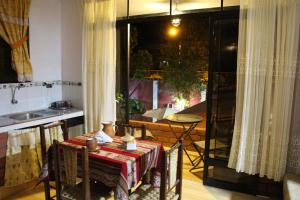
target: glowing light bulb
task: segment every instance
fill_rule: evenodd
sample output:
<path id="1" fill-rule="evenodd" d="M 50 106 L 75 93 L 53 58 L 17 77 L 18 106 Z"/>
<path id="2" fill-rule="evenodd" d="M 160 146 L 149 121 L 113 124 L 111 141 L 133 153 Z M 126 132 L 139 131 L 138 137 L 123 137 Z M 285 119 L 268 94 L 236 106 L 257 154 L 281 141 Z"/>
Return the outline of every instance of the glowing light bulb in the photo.
<path id="1" fill-rule="evenodd" d="M 177 36 L 178 32 L 178 29 L 175 27 L 170 27 L 168 31 L 168 35 L 172 37 L 173 37 Z"/>

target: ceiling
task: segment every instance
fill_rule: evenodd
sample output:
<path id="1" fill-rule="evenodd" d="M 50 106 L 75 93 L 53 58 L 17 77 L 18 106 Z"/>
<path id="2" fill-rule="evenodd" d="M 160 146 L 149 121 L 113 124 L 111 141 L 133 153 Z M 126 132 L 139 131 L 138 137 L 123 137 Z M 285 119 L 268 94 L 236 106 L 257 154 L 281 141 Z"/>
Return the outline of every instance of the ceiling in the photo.
<path id="1" fill-rule="evenodd" d="M 129 13 L 130 11 L 130 16 L 139 15 L 149 14 L 162 13 L 169 12 L 170 4 L 169 6 L 170 2 L 169 0 L 130 0 L 130 6 Z M 199 9 L 212 8 L 216 7 L 220 7 L 221 1 L 222 0 L 173 0 L 173 12 L 174 14 L 178 13 L 179 15 L 180 11 Z M 126 16 L 127 8 L 127 0 L 117 0 L 117 17 L 124 17 Z M 227 6 L 234 6 L 239 5 L 240 1 L 241 0 L 224 0 L 224 7 Z"/>

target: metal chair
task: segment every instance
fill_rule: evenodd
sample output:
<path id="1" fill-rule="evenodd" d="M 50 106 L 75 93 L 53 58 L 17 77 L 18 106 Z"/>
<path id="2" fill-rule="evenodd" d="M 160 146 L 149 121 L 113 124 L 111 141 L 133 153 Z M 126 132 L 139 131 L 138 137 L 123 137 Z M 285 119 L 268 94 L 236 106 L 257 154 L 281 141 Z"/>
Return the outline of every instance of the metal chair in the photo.
<path id="1" fill-rule="evenodd" d="M 204 168 L 200 166 L 199 166 L 202 161 L 204 162 L 204 156 L 205 144 L 205 140 L 201 141 L 197 141 L 193 142 L 193 146 L 194 146 L 199 155 L 200 156 L 196 158 L 192 161 L 195 162 L 197 163 L 189 170 L 191 171 L 197 169 Z M 228 147 L 226 144 L 218 140 L 214 139 L 210 139 L 210 151 L 217 150 L 215 149 L 220 149 Z"/>

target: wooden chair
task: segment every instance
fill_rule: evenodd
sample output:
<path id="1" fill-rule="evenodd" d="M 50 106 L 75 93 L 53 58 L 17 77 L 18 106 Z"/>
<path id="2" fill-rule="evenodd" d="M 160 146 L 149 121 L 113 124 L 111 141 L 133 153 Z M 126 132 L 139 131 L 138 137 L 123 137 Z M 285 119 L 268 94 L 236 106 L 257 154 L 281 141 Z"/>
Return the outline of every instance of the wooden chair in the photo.
<path id="1" fill-rule="evenodd" d="M 128 124 L 118 123 L 116 124 L 117 128 L 116 134 L 119 136 L 123 136 L 127 133 L 129 133 L 137 139 L 148 140 L 152 140 L 154 139 L 152 135 L 151 134 L 147 134 L 147 129 L 145 125 L 144 124 L 140 126 Z"/>
<path id="2" fill-rule="evenodd" d="M 68 129 L 66 120 L 63 120 L 58 122 L 42 125 L 39 126 L 40 130 L 41 151 L 42 164 L 43 168 L 47 163 L 48 165 L 48 170 L 49 172 L 49 167 L 47 150 L 46 139 L 46 130 L 50 130 L 49 131 L 50 136 L 52 134 L 51 131 L 52 128 L 61 127 L 63 132 L 63 136 L 64 140 L 67 140 L 69 136 L 68 135 Z M 52 199 L 50 195 L 50 186 L 49 179 L 45 179 L 44 181 L 43 179 L 45 194 L 45 199 L 48 200 Z M 50 141 L 51 145 L 53 142 L 54 141 Z M 48 175 L 49 177 L 49 174 Z"/>
<path id="3" fill-rule="evenodd" d="M 88 151 L 85 146 L 80 147 L 76 146 L 71 146 L 61 143 L 54 139 L 54 154 L 55 174 L 56 190 L 56 194 L 57 200 L 90 200 L 94 199 L 100 200 L 105 199 L 99 191 L 102 191 L 97 188 L 97 190 L 91 190 L 89 175 L 89 162 Z M 82 181 L 78 184 L 78 177 L 81 177 Z M 78 176 L 78 171 L 79 173 L 80 176 Z"/>
<path id="4" fill-rule="evenodd" d="M 156 200 L 180 200 L 182 197 L 182 181 L 183 149 L 183 143 L 181 139 L 178 143 L 174 145 L 171 149 L 163 152 L 162 156 L 161 175 L 161 183 L 160 188 L 156 188 L 149 184 L 143 184 L 137 188 L 137 190 L 130 195 L 129 200 L 143 200 L 147 199 Z"/>

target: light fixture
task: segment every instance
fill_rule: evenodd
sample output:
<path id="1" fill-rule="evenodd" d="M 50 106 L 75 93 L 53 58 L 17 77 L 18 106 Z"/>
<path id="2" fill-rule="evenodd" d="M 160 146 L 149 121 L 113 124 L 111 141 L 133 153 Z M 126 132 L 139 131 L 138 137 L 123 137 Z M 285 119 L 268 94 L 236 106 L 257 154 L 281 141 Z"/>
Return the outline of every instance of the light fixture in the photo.
<path id="1" fill-rule="evenodd" d="M 176 15 L 181 14 L 181 11 L 178 10 L 177 6 L 179 2 L 179 0 L 175 0 L 175 8 L 173 12 L 172 4 L 172 0 L 170 0 L 170 15 L 173 16 L 171 15 Z M 179 27 L 180 26 L 181 20 L 179 17 L 176 17 L 171 20 L 171 24 L 176 27 Z"/>
<path id="2" fill-rule="evenodd" d="M 175 0 L 175 8 L 173 12 L 172 10 L 172 15 L 177 15 L 182 14 L 182 11 L 179 10 L 177 6 L 178 6 L 179 0 Z"/>
<path id="3" fill-rule="evenodd" d="M 171 20 L 171 24 L 176 27 L 179 27 L 181 20 L 180 18 L 174 18 Z"/>

